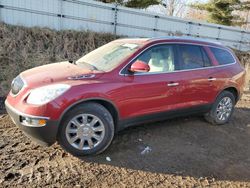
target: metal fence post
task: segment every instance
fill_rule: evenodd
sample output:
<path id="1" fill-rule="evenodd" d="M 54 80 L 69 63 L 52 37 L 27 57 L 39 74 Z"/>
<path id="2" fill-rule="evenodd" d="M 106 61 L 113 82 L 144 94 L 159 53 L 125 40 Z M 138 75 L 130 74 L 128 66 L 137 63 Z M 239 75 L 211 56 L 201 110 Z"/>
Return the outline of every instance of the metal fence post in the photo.
<path id="1" fill-rule="evenodd" d="M 114 27 L 114 31 L 113 32 L 115 36 L 117 33 L 117 20 L 118 8 L 118 4 L 116 1 L 115 6 L 116 7 L 111 9 L 114 10 L 114 22 L 113 23 Z"/>
<path id="2" fill-rule="evenodd" d="M 60 5 L 59 9 L 60 13 L 59 26 L 59 30 L 62 30 L 63 26 L 63 16 L 62 18 L 63 12 L 63 0 L 59 0 Z"/>
<path id="3" fill-rule="evenodd" d="M 153 28 L 154 36 L 155 38 L 157 36 L 156 33 L 158 30 L 157 26 L 158 28 L 158 19 L 160 18 L 157 14 L 155 17 L 154 30 Z"/>
<path id="4" fill-rule="evenodd" d="M 215 39 L 220 40 L 221 27 L 218 27 L 218 31 L 217 38 Z"/>
<path id="5" fill-rule="evenodd" d="M 243 41 L 244 33 L 246 32 L 242 31 L 241 32 L 241 38 L 239 42 L 239 49 L 241 52 L 241 49 Z"/>
<path id="6" fill-rule="evenodd" d="M 188 28 L 189 26 L 188 30 L 188 34 L 186 35 L 191 36 L 192 24 L 192 22 L 190 20 L 188 23 Z"/>

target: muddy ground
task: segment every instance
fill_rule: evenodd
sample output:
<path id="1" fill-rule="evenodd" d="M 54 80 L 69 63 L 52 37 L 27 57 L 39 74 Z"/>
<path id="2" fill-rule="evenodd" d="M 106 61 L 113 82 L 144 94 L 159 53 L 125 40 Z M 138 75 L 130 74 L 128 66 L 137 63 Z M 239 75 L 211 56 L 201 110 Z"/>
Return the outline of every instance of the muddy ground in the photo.
<path id="1" fill-rule="evenodd" d="M 32 142 L 14 125 L 6 114 L 0 115 L 0 187 L 12 187 L 16 186 L 23 187 L 70 187 L 74 186 L 83 187 L 165 187 L 169 186 L 174 187 L 191 187 L 195 186 L 202 187 L 206 186 L 213 187 L 250 187 L 250 92 L 246 91 L 243 97 L 238 104 L 231 121 L 227 124 L 222 126 L 213 126 L 208 123 L 201 117 L 191 117 L 181 118 L 129 128 L 119 133 L 115 138 L 108 150 L 97 156 L 88 157 L 80 159 L 73 157 L 65 152 L 56 144 L 50 147 L 42 147 Z M 148 152 L 141 152 L 148 147 Z M 112 160 L 110 161 L 106 160 L 108 156 Z"/>
<path id="2" fill-rule="evenodd" d="M 203 186 L 238 187 L 250 187 L 250 93 L 246 93 L 238 105 L 230 123 L 219 127 L 212 126 L 204 121 L 202 117 L 194 117 L 182 118 L 144 125 L 124 130 L 116 136 L 111 146 L 102 155 L 80 159 L 73 157 L 65 152 L 56 144 L 48 148 L 39 146 L 31 141 L 14 125 L 6 114 L 2 114 L 3 100 L 9 89 L 11 81 L 19 72 L 35 66 L 67 59 L 76 59 L 80 56 L 118 37 L 111 34 L 89 32 L 61 31 L 55 31 L 47 29 L 12 26 L 0 23 L 0 36 L 1 40 L 0 45 L 0 187 L 72 187 L 78 185 L 78 187 L 161 187 L 199 187 Z M 239 54 L 241 61 L 245 63 L 249 61 L 249 55 Z M 144 154 L 140 154 L 147 146 L 150 150 Z M 109 157 L 112 161 L 107 161 L 105 157 Z"/>
<path id="3" fill-rule="evenodd" d="M 0 121 L 0 187 L 25 186 L 64 186 L 66 187 L 76 185 L 94 187 L 127 187 L 136 186 L 140 187 L 153 186 L 165 187 L 169 185 L 176 186 L 241 186 L 250 187 L 250 93 L 244 95 L 242 99 L 238 104 L 232 119 L 229 124 L 221 126 L 213 126 L 205 122 L 202 117 L 192 117 L 176 119 L 129 128 L 119 133 L 115 138 L 109 149 L 102 154 L 97 156 L 80 159 L 78 159 L 66 153 L 56 144 L 49 148 L 40 146 L 30 141 L 11 121 L 7 115 L 2 115 Z M 147 146 L 151 149 L 148 153 L 140 154 Z M 107 161 L 105 157 L 110 157 L 111 161 Z"/>

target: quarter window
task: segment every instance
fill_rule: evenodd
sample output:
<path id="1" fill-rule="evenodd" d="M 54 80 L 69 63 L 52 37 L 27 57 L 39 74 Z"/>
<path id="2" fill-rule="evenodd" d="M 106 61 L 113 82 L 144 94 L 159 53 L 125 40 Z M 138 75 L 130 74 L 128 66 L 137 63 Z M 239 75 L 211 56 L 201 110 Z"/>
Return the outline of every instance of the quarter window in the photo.
<path id="1" fill-rule="evenodd" d="M 175 70 L 174 59 L 174 49 L 173 45 L 158 45 L 160 46 L 155 46 L 149 49 L 140 55 L 135 61 L 138 60 L 142 61 L 146 63 L 150 66 L 150 70 L 149 73 L 159 72 L 171 72 Z M 136 73 L 139 74 L 141 73 Z"/>
<path id="2" fill-rule="evenodd" d="M 200 68 L 204 67 L 211 66 L 211 62 L 206 53 L 202 47 L 197 45 L 179 45 L 180 58 L 182 63 L 181 64 L 181 70 L 185 70 L 192 69 Z"/>
<path id="3" fill-rule="evenodd" d="M 222 65 L 231 64 L 235 62 L 235 60 L 231 53 L 226 50 L 221 49 L 217 48 L 210 47 L 210 49 L 215 57 L 217 61 L 220 64 L 218 65 Z"/>

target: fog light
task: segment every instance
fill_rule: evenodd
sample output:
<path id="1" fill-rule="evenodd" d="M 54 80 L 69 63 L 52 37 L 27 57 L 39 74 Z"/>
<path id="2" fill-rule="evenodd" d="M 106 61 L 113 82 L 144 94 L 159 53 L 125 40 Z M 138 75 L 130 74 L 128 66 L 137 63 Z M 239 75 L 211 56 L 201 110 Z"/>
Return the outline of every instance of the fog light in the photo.
<path id="1" fill-rule="evenodd" d="M 38 127 L 46 125 L 46 119 L 40 119 L 25 117 L 22 116 L 20 119 L 21 123 L 26 126 L 31 126 Z"/>
<path id="2" fill-rule="evenodd" d="M 39 119 L 38 124 L 42 126 L 46 124 L 46 120 L 44 119 Z"/>

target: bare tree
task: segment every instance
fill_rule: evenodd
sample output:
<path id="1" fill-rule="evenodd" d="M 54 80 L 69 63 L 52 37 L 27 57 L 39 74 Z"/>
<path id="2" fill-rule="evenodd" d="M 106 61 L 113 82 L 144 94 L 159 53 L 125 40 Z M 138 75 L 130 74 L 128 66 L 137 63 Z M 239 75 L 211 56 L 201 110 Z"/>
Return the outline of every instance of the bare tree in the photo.
<path id="1" fill-rule="evenodd" d="M 197 20 L 201 20 L 204 21 L 208 19 L 208 13 L 206 11 L 202 10 L 195 9 L 191 7 L 188 7 L 188 11 L 187 9 L 185 17 L 189 19 L 195 20 L 199 21 Z"/>
<path id="2" fill-rule="evenodd" d="M 187 1 L 183 0 L 162 0 L 162 4 L 165 10 L 165 13 L 169 16 L 177 16 L 182 17 L 182 15 L 184 11 L 186 6 L 185 3 Z"/>
<path id="3" fill-rule="evenodd" d="M 242 23 L 242 25 L 240 25 L 242 29 L 246 29 L 249 30 L 250 28 L 250 18 L 249 20 L 250 16 L 250 10 L 245 10 L 243 11 L 234 11 L 233 13 L 234 15 L 238 15 L 241 19 Z"/>

